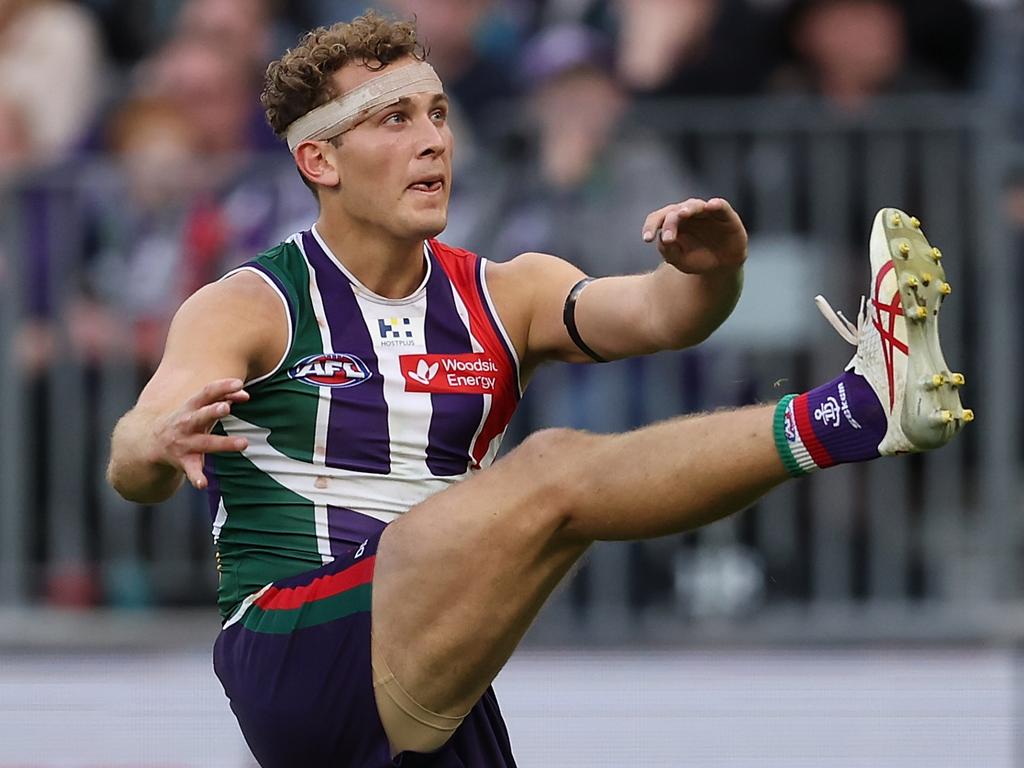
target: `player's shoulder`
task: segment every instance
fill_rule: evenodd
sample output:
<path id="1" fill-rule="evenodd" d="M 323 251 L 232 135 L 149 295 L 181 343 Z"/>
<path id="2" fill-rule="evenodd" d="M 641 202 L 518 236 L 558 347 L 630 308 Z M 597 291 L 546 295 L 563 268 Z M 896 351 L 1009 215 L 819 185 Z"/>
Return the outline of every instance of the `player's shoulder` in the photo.
<path id="1" fill-rule="evenodd" d="M 231 270 L 217 281 L 201 289 L 193 297 L 197 303 L 215 303 L 222 301 L 230 305 L 240 304 L 252 312 L 263 313 L 271 306 L 283 305 L 288 312 L 293 314 L 298 310 L 297 287 L 308 283 L 308 272 L 305 258 L 298 244 L 296 235 L 260 253 L 249 261 Z"/>
<path id="2" fill-rule="evenodd" d="M 204 286 L 191 295 L 180 307 L 172 322 L 167 345 L 168 350 L 190 348 L 189 355 L 204 354 L 239 356 L 245 360 L 249 371 L 259 375 L 273 367 L 287 346 L 289 332 L 288 313 L 278 293 L 257 273 L 243 269 Z"/>
<path id="3" fill-rule="evenodd" d="M 541 252 L 524 252 L 507 261 L 486 260 L 486 268 L 483 275 L 489 290 L 514 303 L 519 303 L 529 298 L 538 287 L 549 281 L 580 274 L 578 269 L 559 257 Z M 449 273 L 458 272 L 472 273 L 482 260 L 475 252 L 430 239 L 429 246 Z"/>
<path id="4" fill-rule="evenodd" d="M 280 313 L 285 312 L 288 299 L 285 294 L 285 272 L 298 250 L 293 243 L 287 241 L 262 252 L 250 261 L 229 271 L 218 280 L 203 287 L 187 298 L 178 310 L 179 315 L 188 315 L 216 326 L 225 319 L 236 321 L 240 319 L 258 325 L 278 322 Z"/>
<path id="5" fill-rule="evenodd" d="M 559 263 L 564 263 L 561 259 L 550 254 L 535 252 L 526 252 L 506 261 L 495 261 L 487 259 L 489 275 L 491 271 L 521 271 L 526 272 L 555 267 Z M 455 261 L 476 262 L 483 257 L 468 249 L 455 246 L 436 239 L 430 239 L 427 244 L 437 257 Z"/>
<path id="6" fill-rule="evenodd" d="M 201 287 L 183 303 L 178 313 L 198 317 L 208 317 L 212 322 L 224 318 L 244 319 L 253 322 L 274 321 L 278 312 L 282 311 L 282 302 L 279 292 L 260 270 L 242 267 L 229 273 L 221 279 Z"/>
<path id="7" fill-rule="evenodd" d="M 510 318 L 521 316 L 528 326 L 538 308 L 549 303 L 552 291 L 564 294 L 563 286 L 579 279 L 582 274 L 577 268 L 560 258 L 547 253 L 535 252 L 525 252 L 505 262 L 487 262 L 486 277 L 489 289 L 497 304 Z"/>
<path id="8" fill-rule="evenodd" d="M 242 265 L 239 269 L 248 269 L 262 272 L 284 286 L 293 284 L 304 285 L 308 280 L 308 265 L 303 251 L 299 244 L 300 240 L 300 235 L 294 235 L 286 240 L 260 253 L 256 257 Z"/>
<path id="9" fill-rule="evenodd" d="M 469 250 L 450 245 L 435 239 L 427 240 L 427 248 L 446 277 L 462 294 L 473 296 L 477 295 L 479 291 L 480 273 L 479 266 L 485 262 L 481 257 Z"/>
<path id="10" fill-rule="evenodd" d="M 260 253 L 254 258 L 252 263 L 284 265 L 292 261 L 302 259 L 302 253 L 297 243 L 298 235 L 297 234 Z"/>
<path id="11" fill-rule="evenodd" d="M 477 254 L 469 249 L 458 247 L 436 239 L 429 239 L 427 242 L 428 247 L 433 254 L 443 262 L 448 262 L 463 263 L 468 265 L 472 265 L 478 262 L 481 257 Z"/>
<path id="12" fill-rule="evenodd" d="M 488 264 L 487 276 L 489 280 L 510 280 L 523 283 L 536 285 L 535 281 L 545 281 L 565 275 L 579 273 L 577 268 L 559 257 L 550 254 L 538 252 L 525 252 L 505 262 L 493 263 Z"/>

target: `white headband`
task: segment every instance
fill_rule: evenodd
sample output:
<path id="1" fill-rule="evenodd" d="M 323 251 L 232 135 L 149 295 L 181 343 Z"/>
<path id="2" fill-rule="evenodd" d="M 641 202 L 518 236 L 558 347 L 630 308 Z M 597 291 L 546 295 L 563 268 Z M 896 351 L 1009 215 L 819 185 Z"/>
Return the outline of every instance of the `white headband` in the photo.
<path id="1" fill-rule="evenodd" d="M 366 117 L 368 112 L 396 104 L 403 97 L 422 92 L 433 91 L 443 93 L 443 86 L 434 69 L 427 62 L 416 62 L 375 77 L 356 88 L 329 102 L 315 108 L 289 125 L 287 132 L 287 141 L 290 151 L 294 151 L 299 144 L 305 141 L 331 138 L 353 127 Z"/>

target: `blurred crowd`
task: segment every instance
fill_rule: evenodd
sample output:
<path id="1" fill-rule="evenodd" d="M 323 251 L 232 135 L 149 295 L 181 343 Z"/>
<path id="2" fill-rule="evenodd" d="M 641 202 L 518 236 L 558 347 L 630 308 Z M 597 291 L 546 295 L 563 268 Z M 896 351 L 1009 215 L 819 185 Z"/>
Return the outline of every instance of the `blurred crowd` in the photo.
<path id="1" fill-rule="evenodd" d="M 168 316 L 187 293 L 311 220 L 313 204 L 287 169 L 287 155 L 263 120 L 258 98 L 264 67 L 308 28 L 352 17 L 369 6 L 404 17 L 415 16 L 433 61 L 456 105 L 459 168 L 448 238 L 502 260 L 524 250 L 553 251 L 596 273 L 622 272 L 637 262 L 636 224 L 655 206 L 705 191 L 671 145 L 622 118 L 638 99 L 717 98 L 771 93 L 816 94 L 841 111 L 861 111 L 878 94 L 978 88 L 982 12 L 968 0 L 385 0 L 79 0 L 0 0 L 0 180 L 18 180 L 24 190 L 21 239 L 36 253 L 19 265 L 28 293 L 28 314 L 39 320 L 19 347 L 29 369 L 43 363 L 51 347 L 46 334 L 56 271 L 77 276 L 70 335 L 78 352 L 90 358 L 129 351 L 146 366 L 156 362 Z M 63 220 L 60 238 L 81 243 L 80 254 L 54 256 L 55 211 L 32 193 L 41 184 L 51 190 L 83 163 L 99 156 L 114 162 L 92 173 L 73 227 Z M 517 173 L 505 175 L 509 133 L 523 130 L 533 138 L 515 157 Z"/>
<path id="2" fill-rule="evenodd" d="M 150 130 L 173 134 L 180 147 L 207 158 L 272 148 L 274 141 L 260 116 L 256 98 L 265 65 L 309 28 L 352 17 L 368 5 L 404 17 L 415 16 L 433 62 L 459 106 L 467 130 L 478 135 L 494 122 L 494 106 L 511 99 L 533 99 L 558 71 L 588 65 L 608 77 L 623 98 L 745 95 L 775 91 L 818 93 L 846 109 L 858 109 L 875 94 L 920 89 L 968 88 L 974 77 L 980 13 L 968 0 L 389 0 L 382 2 L 337 0 L 0 0 L 0 169 L 28 168 L 89 152 L 131 153 L 133 138 Z"/>
<path id="3" fill-rule="evenodd" d="M 446 240 L 500 261 L 529 250 L 553 252 L 600 276 L 649 267 L 651 254 L 637 236 L 645 214 L 673 200 L 724 193 L 707 185 L 680 144 L 631 115 L 645 104 L 771 96 L 811 99 L 840 116 L 864 114 L 878 98 L 911 93 L 983 93 L 999 82 L 1013 89 L 1024 72 L 985 43 L 1021 24 L 1009 0 L 377 0 L 0 0 L 0 194 L 6 213 L 0 225 L 0 285 L 16 286 L 22 318 L 12 352 L 34 387 L 31 412 L 45 412 L 46 380 L 56 349 L 73 356 L 91 370 L 127 364 L 143 382 L 159 360 L 170 316 L 189 293 L 315 220 L 315 202 L 298 178 L 287 152 L 264 122 L 258 98 L 266 65 L 312 27 L 351 18 L 369 7 L 416 21 L 450 97 L 457 142 L 455 183 Z M 659 415 L 625 407 L 612 422 L 606 410 L 581 411 L 577 397 L 572 425 L 617 430 Z M 41 506 L 49 490 L 40 474 L 32 496 Z M 574 393 L 585 376 L 599 386 L 601 373 L 574 373 Z M 1024 228 L 1024 205 L 1014 208 Z M 106 451 L 98 441 L 93 462 Z"/>

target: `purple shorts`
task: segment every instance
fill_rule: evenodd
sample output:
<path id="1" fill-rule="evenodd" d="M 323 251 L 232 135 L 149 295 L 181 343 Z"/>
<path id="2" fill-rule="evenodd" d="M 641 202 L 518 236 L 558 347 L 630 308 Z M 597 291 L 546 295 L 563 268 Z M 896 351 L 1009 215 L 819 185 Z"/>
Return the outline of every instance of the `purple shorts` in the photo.
<path id="1" fill-rule="evenodd" d="M 391 760 L 387 739 L 379 719 L 372 686 L 370 616 L 373 571 L 379 533 L 360 546 L 351 547 L 326 566 L 275 583 L 261 595 L 240 620 L 222 631 L 214 646 L 214 666 L 249 747 L 262 768 L 328 767 L 333 768 L 515 768 L 508 736 L 493 690 L 489 689 L 444 746 L 431 754 L 404 753 Z"/>

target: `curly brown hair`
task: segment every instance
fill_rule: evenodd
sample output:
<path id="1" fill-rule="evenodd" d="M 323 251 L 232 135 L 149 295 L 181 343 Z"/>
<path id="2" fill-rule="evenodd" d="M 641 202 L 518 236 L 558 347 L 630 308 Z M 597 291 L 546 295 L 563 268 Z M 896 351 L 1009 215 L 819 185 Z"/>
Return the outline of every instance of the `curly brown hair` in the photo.
<path id="1" fill-rule="evenodd" d="M 385 17 L 372 9 L 348 22 L 340 22 L 328 27 L 319 27 L 305 34 L 297 45 L 268 66 L 261 98 L 267 120 L 277 136 L 283 139 L 290 124 L 314 108 L 338 96 L 331 76 L 348 62 L 358 62 L 372 69 L 380 69 L 400 58 L 410 55 L 424 61 L 427 54 L 418 40 L 414 21 L 401 21 Z"/>

